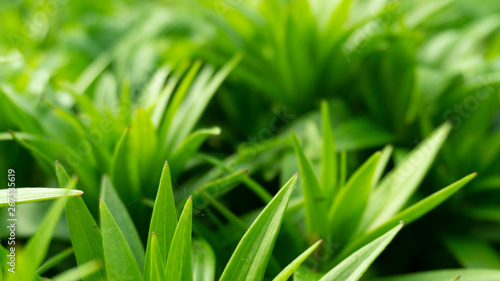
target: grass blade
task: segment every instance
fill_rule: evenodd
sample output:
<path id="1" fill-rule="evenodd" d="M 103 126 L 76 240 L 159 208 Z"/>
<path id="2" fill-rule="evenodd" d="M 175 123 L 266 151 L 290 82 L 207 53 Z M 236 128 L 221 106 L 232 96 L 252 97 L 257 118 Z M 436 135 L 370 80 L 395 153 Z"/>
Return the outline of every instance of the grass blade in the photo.
<path id="1" fill-rule="evenodd" d="M 351 177 L 348 181 L 345 187 L 340 190 L 338 196 L 336 197 L 333 205 L 329 211 L 329 216 L 328 218 L 331 224 L 330 228 L 332 236 L 335 241 L 345 241 L 356 229 L 358 227 L 367 203 L 370 193 L 372 180 L 380 158 L 380 152 L 377 152 L 368 159 Z"/>
<path id="2" fill-rule="evenodd" d="M 407 157 L 402 164 L 395 168 L 390 174 L 386 176 L 370 198 L 360 229 L 372 229 L 389 219 L 400 210 L 417 188 L 429 168 L 450 131 L 452 127 L 448 122 L 435 130 L 435 131 L 413 151 Z"/>
<path id="3" fill-rule="evenodd" d="M 29 267 L 34 269 L 33 271 L 39 267 L 42 263 L 46 256 L 53 234 L 58 223 L 62 215 L 68 197 L 65 196 L 60 198 L 54 202 L 49 210 L 46 214 L 39 228 L 35 234 L 28 242 L 26 246 L 25 252 L 27 257 L 29 257 L 30 263 Z"/>
<path id="4" fill-rule="evenodd" d="M 322 162 L 321 185 L 322 189 L 326 196 L 328 203 L 332 202 L 337 192 L 338 182 L 338 178 L 337 155 L 335 149 L 335 145 L 332 125 L 328 108 L 328 104 L 325 100 L 321 105 L 322 121 L 322 130 L 323 134 L 322 147 Z"/>
<path id="5" fill-rule="evenodd" d="M 214 135 L 219 135 L 221 131 L 219 127 L 216 127 L 208 129 L 202 129 L 194 132 L 185 139 L 177 150 L 173 154 L 169 161 L 172 163 L 175 163 L 175 170 L 172 166 L 172 175 L 174 176 L 180 173 L 189 159 L 196 153 L 198 149 L 209 136 Z"/>
<path id="6" fill-rule="evenodd" d="M 215 281 L 215 263 L 216 265 L 215 255 L 211 247 L 206 241 L 198 239 L 193 241 L 192 249 L 194 254 L 192 258 L 193 258 L 193 281 Z"/>
<path id="7" fill-rule="evenodd" d="M 132 252 L 117 224 L 110 212 L 105 203 L 101 200 L 99 205 L 100 209 L 100 213 L 104 256 L 104 260 L 107 276 L 107 280 L 114 281 L 131 280 L 143 280 L 142 275 Z"/>
<path id="8" fill-rule="evenodd" d="M 149 275 L 148 275 L 151 280 L 166 280 L 165 276 L 164 267 L 164 261 L 158 241 L 158 240 L 154 232 L 153 231 L 151 238 L 151 243 L 150 260 L 152 264 L 151 263 L 150 271 Z"/>
<path id="9" fill-rule="evenodd" d="M 325 237 L 327 232 L 326 227 L 326 201 L 323 193 L 309 161 L 307 159 L 302 148 L 299 143 L 293 131 L 291 133 L 300 168 L 300 172 L 305 209 L 305 219 L 309 235 L 318 235 L 321 237 Z"/>
<path id="10" fill-rule="evenodd" d="M 128 194 L 127 198 L 121 198 L 126 202 L 128 200 L 132 201 L 141 196 L 139 173 L 137 165 L 138 162 L 132 135 L 131 136 L 130 127 L 128 127 L 123 133 L 115 148 L 112 161 L 110 176 L 115 185 L 128 188 L 128 192 L 124 192 L 121 194 Z"/>
<path id="11" fill-rule="evenodd" d="M 142 270 L 144 263 L 144 247 L 136 228 L 129 214 L 127 209 L 116 192 L 108 176 L 106 175 L 102 177 L 101 188 L 101 198 L 105 203 L 120 229 L 132 251 L 140 269 Z"/>
<path id="12" fill-rule="evenodd" d="M 168 253 L 168 257 L 165 269 L 166 269 L 165 274 L 166 280 L 177 281 L 189 281 L 193 279 L 192 268 L 191 246 L 192 224 L 192 198 L 189 198 L 184 207 L 184 209 L 180 217 L 179 222 L 175 231 L 170 249 Z"/>
<path id="13" fill-rule="evenodd" d="M 485 241 L 477 238 L 469 237 L 465 237 L 445 236 L 444 241 L 447 247 L 462 267 L 467 268 L 496 269 L 500 269 L 500 257 L 495 248 Z"/>
<path id="14" fill-rule="evenodd" d="M 164 253 L 163 262 L 166 263 L 167 255 L 169 252 L 172 240 L 177 224 L 177 216 L 173 194 L 169 167 L 167 162 L 165 162 L 160 180 L 159 187 L 154 207 L 149 230 L 148 240 L 144 270 L 145 274 L 145 281 L 152 280 L 150 274 L 151 270 L 150 268 L 153 261 L 151 259 L 151 239 L 153 231 L 158 239 L 159 248 L 161 253 Z"/>
<path id="15" fill-rule="evenodd" d="M 90 261 L 85 264 L 82 265 L 71 269 L 59 274 L 52 279 L 50 280 L 55 281 L 73 281 L 83 280 L 81 279 L 86 280 L 87 277 L 93 274 L 99 270 L 102 266 L 100 263 L 94 261 Z"/>
<path id="16" fill-rule="evenodd" d="M 320 281 L 335 281 L 339 280 L 350 281 L 355 281 L 359 279 L 373 262 L 393 239 L 403 226 L 403 223 L 400 224 L 354 253 L 347 258 L 321 278 Z"/>
<path id="17" fill-rule="evenodd" d="M 64 250 L 53 256 L 44 263 L 37 269 L 36 273 L 40 275 L 44 273 L 48 270 L 52 268 L 73 254 L 74 252 L 72 247 L 71 247 Z"/>
<path id="18" fill-rule="evenodd" d="M 373 177 L 372 184 L 372 188 L 375 188 L 377 184 L 381 178 L 388 163 L 390 159 L 390 157 L 394 149 L 392 145 L 387 145 L 382 149 L 381 154 L 380 161 L 379 161 L 375 172 Z"/>
<path id="19" fill-rule="evenodd" d="M 16 188 L 16 205 L 19 204 L 34 202 L 56 199 L 64 196 L 73 197 L 79 196 L 83 195 L 83 191 L 77 190 L 70 190 L 59 188 Z M 9 205 L 8 198 L 8 190 L 3 188 L 0 192 L 0 207 L 4 207 Z"/>
<path id="20" fill-rule="evenodd" d="M 401 221 L 403 221 L 408 224 L 416 220 L 430 211 L 455 193 L 476 176 L 475 173 L 465 177 L 462 179 L 438 191 L 415 204 L 407 208 L 375 229 L 368 233 L 357 237 L 347 248 L 343 250 L 339 257 L 344 257 L 350 253 L 357 250 L 358 248 L 372 240 L 396 225 Z"/>
<path id="21" fill-rule="evenodd" d="M 262 280 L 266 269 L 267 264 L 271 256 L 272 251 L 290 196 L 297 180 L 297 175 L 294 175 L 265 208 L 240 241 L 226 267 L 219 281 L 247 281 Z"/>
<path id="22" fill-rule="evenodd" d="M 274 278 L 273 281 L 287 281 L 302 263 L 306 260 L 309 255 L 313 253 L 316 249 L 322 242 L 322 240 L 320 240 L 311 246 L 299 256 L 293 260 L 290 264 L 281 271 L 279 275 Z"/>
<path id="23" fill-rule="evenodd" d="M 82 266 L 92 261 L 103 263 L 104 261 L 104 257 L 102 245 L 102 237 L 98 226 L 84 202 L 82 198 L 71 198 L 67 203 L 65 207 L 66 219 L 78 266 Z M 56 163 L 56 172 L 60 185 L 66 184 L 71 180 L 61 164 Z M 83 277 L 83 281 L 99 281 L 105 279 L 106 274 L 104 268 L 101 269 L 90 275 Z"/>

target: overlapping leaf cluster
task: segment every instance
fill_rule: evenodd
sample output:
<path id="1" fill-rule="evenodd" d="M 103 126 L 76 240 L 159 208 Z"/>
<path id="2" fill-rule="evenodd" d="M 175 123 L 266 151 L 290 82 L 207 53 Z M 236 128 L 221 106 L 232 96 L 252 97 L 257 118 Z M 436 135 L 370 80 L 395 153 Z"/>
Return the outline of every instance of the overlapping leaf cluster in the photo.
<path id="1" fill-rule="evenodd" d="M 51 206 L 36 204 L 18 206 L 22 213 L 44 220 L 19 224 L 18 266 L 18 275 L 0 271 L 7 280 L 87 280 L 355 280 L 362 277 L 369 280 L 500 280 L 500 256 L 495 247 L 499 219 L 498 204 L 500 140 L 498 121 L 500 98 L 498 90 L 500 7 L 492 1 L 409 1 L 351 0 L 189 1 L 181 3 L 91 2 L 43 1 L 39 3 L 16 1 L 0 6 L 0 168 L 14 167 L 22 173 L 33 172 L 28 182 L 52 184 L 54 160 L 60 188 L 18 188 L 18 203 L 57 199 Z M 399 232 L 397 247 L 368 273 L 369 267 Z M 460 268 L 382 277 L 410 270 L 416 258 L 420 269 L 451 267 Z M 5 270 L 7 248 L 1 248 L 2 266 Z M 423 218 L 447 199 L 446 205 Z M 402 227 L 422 218 L 421 224 Z M 69 177 L 62 165 L 79 179 Z M 6 206 L 4 189 L 0 206 Z"/>

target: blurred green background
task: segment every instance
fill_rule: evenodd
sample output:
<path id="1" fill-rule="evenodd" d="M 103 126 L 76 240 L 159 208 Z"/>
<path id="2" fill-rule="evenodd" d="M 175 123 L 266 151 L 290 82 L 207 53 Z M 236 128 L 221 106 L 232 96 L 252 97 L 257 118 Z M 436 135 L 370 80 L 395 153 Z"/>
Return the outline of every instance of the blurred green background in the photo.
<path id="1" fill-rule="evenodd" d="M 247 169 L 252 178 L 272 194 L 287 180 L 297 164 L 288 139 L 288 129 L 293 128 L 305 142 L 306 153 L 313 163 L 320 158 L 319 107 L 321 100 L 328 101 L 334 128 L 337 151 L 347 151 L 348 175 L 375 151 L 390 143 L 396 147 L 390 167 L 401 161 L 407 153 L 441 124 L 451 121 L 454 128 L 412 202 L 474 171 L 480 175 L 462 191 L 432 213 L 404 230 L 376 263 L 376 274 L 385 275 L 452 267 L 486 267 L 500 269 L 500 91 L 500 2 L 493 0 L 415 1 L 353 0 L 323 1 L 319 0 L 137 1 L 75 1 L 61 0 L 19 1 L 0 2 L 0 171 L 16 168 L 19 186 L 54 186 L 53 161 L 58 160 L 80 177 L 80 181 L 90 192 L 89 202 L 96 211 L 98 192 L 93 192 L 103 174 L 110 174 L 117 187 L 130 179 L 113 174 L 118 168 L 108 164 L 127 127 L 137 125 L 141 109 L 151 112 L 172 112 L 172 122 L 164 128 L 179 128 L 176 133 L 161 135 L 156 144 L 138 143 L 139 147 L 151 148 L 140 152 L 135 160 L 140 164 L 135 193 L 123 192 L 122 199 L 135 211 L 138 198 L 153 198 L 164 158 L 182 159 L 173 169 L 179 198 L 222 173 L 211 170 L 217 159 L 230 164 L 233 171 Z M 228 208 L 241 216 L 264 205 L 257 195 L 244 188 L 237 188 L 220 198 Z M 207 133 L 194 151 L 186 150 L 186 155 L 175 152 L 192 131 L 220 126 Z M 194 80 L 196 87 L 213 89 L 213 96 L 182 100 L 182 82 Z M 92 139 L 92 129 L 111 119 L 111 128 L 98 144 L 92 143 L 92 157 L 81 139 Z M 175 101 L 162 110 L 157 101 L 166 93 L 161 89 L 170 83 L 173 88 L 171 98 L 178 96 L 182 113 L 175 113 Z M 19 234 L 29 238 L 44 212 L 23 223 Z M 20 210 L 32 215 L 46 208 L 44 204 L 36 204 Z M 56 236 L 61 244 L 67 243 L 68 235 L 62 225 Z M 149 211 L 145 211 L 133 215 L 137 224 Z M 191 125 L 183 125 L 185 119 L 193 120 Z M 160 133 L 163 122 L 154 125 Z M 201 211 L 197 220 L 207 220 Z M 124 92 L 131 98 L 124 104 Z M 223 82 L 225 69 L 231 70 Z M 132 130 L 131 135 L 144 133 Z"/>

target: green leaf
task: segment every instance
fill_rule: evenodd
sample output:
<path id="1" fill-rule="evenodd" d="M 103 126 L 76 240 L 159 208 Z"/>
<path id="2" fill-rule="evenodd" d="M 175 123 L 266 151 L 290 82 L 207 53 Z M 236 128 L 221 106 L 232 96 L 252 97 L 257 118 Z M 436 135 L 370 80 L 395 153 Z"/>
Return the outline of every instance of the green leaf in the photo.
<path id="1" fill-rule="evenodd" d="M 65 207 L 66 218 L 71 239 L 78 265 L 82 266 L 92 261 L 103 263 L 104 259 L 101 234 L 98 226 L 84 202 L 82 198 L 71 198 L 67 203 Z M 106 276 L 104 268 L 103 268 L 90 275 L 81 278 L 85 281 L 102 281 Z M 61 165 L 57 162 L 56 167 L 56 171 L 58 179 L 61 184 L 69 182 L 69 176 Z"/>
<path id="2" fill-rule="evenodd" d="M 103 200 L 100 200 L 100 212 L 102 236 L 104 256 L 104 262 L 107 276 L 107 280 L 113 281 L 130 280 L 143 280 L 142 275 L 132 252 L 117 224 Z"/>
<path id="3" fill-rule="evenodd" d="M 373 229 L 389 219 L 400 210 L 417 188 L 433 161 L 451 129 L 451 124 L 446 123 L 437 129 L 424 141 L 414 150 L 410 153 L 401 165 L 399 165 L 385 177 L 370 197 L 367 207 L 360 229 Z"/>
<path id="4" fill-rule="evenodd" d="M 293 275 L 293 280 L 296 281 L 318 281 L 321 277 L 323 275 L 310 269 L 306 267 L 300 266 Z"/>
<path id="5" fill-rule="evenodd" d="M 467 268 L 496 269 L 500 269 L 500 257 L 495 248 L 488 243 L 486 241 L 471 237 L 465 237 L 447 236 L 443 238 L 446 245 L 450 251 L 460 264 L 463 267 Z"/>
<path id="6" fill-rule="evenodd" d="M 315 234 L 321 237 L 326 237 L 327 230 L 326 202 L 324 195 L 320 187 L 311 165 L 307 159 L 302 148 L 299 143 L 293 131 L 291 133 L 300 168 L 301 181 L 304 200 L 306 225 L 309 235 Z"/>
<path id="7" fill-rule="evenodd" d="M 283 220 L 284 213 L 287 207 L 289 199 L 297 180 L 297 175 L 294 175 L 289 181 L 279 192 L 260 214 L 240 241 L 221 276 L 220 281 L 247 281 L 262 280 L 280 227 Z"/>
<path id="8" fill-rule="evenodd" d="M 41 265 L 36 271 L 36 273 L 40 275 L 44 273 L 48 270 L 52 268 L 73 254 L 74 252 L 72 247 L 70 247 L 60 252 L 53 256 Z"/>
<path id="9" fill-rule="evenodd" d="M 200 209 L 205 207 L 208 203 L 204 196 L 202 196 L 202 193 L 215 198 L 219 197 L 230 191 L 233 187 L 240 183 L 247 175 L 247 170 L 244 170 L 233 173 L 226 177 L 212 181 L 206 184 L 197 190 L 192 193 L 193 199 L 193 203 L 196 209 Z"/>
<path id="10" fill-rule="evenodd" d="M 383 129 L 378 125 L 371 121 L 364 118 L 353 118 L 341 124 L 336 132 L 335 142 L 337 147 L 347 151 L 354 151 L 369 148 L 379 147 L 395 140 L 393 134 Z"/>
<path id="11" fill-rule="evenodd" d="M 168 253 L 168 257 L 165 268 L 166 269 L 165 274 L 166 280 L 177 281 L 189 281 L 193 279 L 192 267 L 191 246 L 192 224 L 192 198 L 189 198 L 185 205 L 173 237 L 170 249 Z"/>
<path id="12" fill-rule="evenodd" d="M 458 181 L 436 192 L 431 195 L 407 208 L 384 223 L 373 230 L 354 239 L 347 248 L 343 250 L 339 257 L 344 257 L 367 243 L 393 227 L 403 220 L 407 224 L 408 224 L 416 220 L 430 211 L 455 193 L 476 176 L 475 173 L 465 177 Z"/>
<path id="13" fill-rule="evenodd" d="M 322 147 L 322 164 L 321 183 L 321 187 L 326 196 L 328 203 L 332 202 L 336 194 L 337 194 L 338 180 L 337 153 L 336 155 L 335 147 L 333 131 L 328 108 L 328 104 L 325 100 L 321 105 L 322 121 L 322 130 L 323 134 Z"/>
<path id="14" fill-rule="evenodd" d="M 64 196 L 73 197 L 79 196 L 83 195 L 83 191 L 77 190 L 70 190 L 59 188 L 16 188 L 15 191 L 16 205 L 26 203 L 41 201 L 56 199 Z M 8 198 L 8 189 L 2 189 L 0 192 L 0 207 L 4 207 L 9 206 Z"/>
<path id="15" fill-rule="evenodd" d="M 101 264 L 95 261 L 91 261 L 80 266 L 67 270 L 64 272 L 57 275 L 50 280 L 55 281 L 70 281 L 87 280 L 86 278 L 91 275 L 97 272 L 102 266 Z"/>
<path id="16" fill-rule="evenodd" d="M 162 127 L 160 126 L 163 118 L 165 115 L 167 106 L 174 91 L 181 77 L 189 66 L 185 63 L 180 69 L 180 70 L 174 73 L 169 77 L 167 82 L 164 88 L 161 92 L 152 110 L 151 117 L 153 123 L 160 133 L 160 136 L 164 136 L 161 133 Z"/>
<path id="17" fill-rule="evenodd" d="M 27 243 L 25 251 L 26 255 L 30 260 L 26 270 L 28 272 L 35 271 L 42 263 L 45 258 L 55 229 L 60 220 L 66 204 L 68 200 L 68 196 L 63 196 L 53 203 L 48 212 L 46 213 L 44 218 L 36 233 Z M 65 181 L 61 182 L 61 188 L 73 188 L 76 180 L 72 180 L 68 177 Z M 59 189 L 62 191 L 70 193 L 75 190 L 65 189 Z M 56 170 L 60 164 L 56 161 Z M 81 195 L 81 191 L 77 193 Z"/>
<path id="18" fill-rule="evenodd" d="M 343 241 L 349 238 L 359 225 L 369 197 L 371 189 L 373 176 L 379 162 L 381 153 L 377 152 L 368 159 L 350 178 L 345 186 L 341 189 L 336 197 L 333 205 L 329 211 L 330 230 L 333 238 L 336 241 Z"/>
<path id="19" fill-rule="evenodd" d="M 101 53 L 81 74 L 78 78 L 73 87 L 74 91 L 78 94 L 83 94 L 87 89 L 95 80 L 98 76 L 107 66 L 111 62 L 115 55 L 112 51 L 107 51 Z"/>
<path id="20" fill-rule="evenodd" d="M 322 242 L 322 240 L 319 240 L 291 262 L 291 263 L 282 270 L 279 275 L 274 278 L 273 281 L 287 281 L 292 275 L 299 267 L 316 249 Z"/>
<path id="21" fill-rule="evenodd" d="M 132 251 L 140 269 L 142 270 L 144 263 L 144 247 L 136 228 L 129 214 L 127 209 L 116 192 L 108 176 L 106 175 L 102 177 L 101 188 L 101 200 L 103 200 L 120 229 Z"/>
<path id="22" fill-rule="evenodd" d="M 207 199 L 210 204 L 231 224 L 237 228 L 242 230 L 242 234 L 243 233 L 248 229 L 248 226 L 241 219 L 225 206 L 216 199 L 210 196 L 201 190 L 197 190 L 203 197 Z M 231 232 L 237 232 L 236 228 L 231 228 Z"/>
<path id="23" fill-rule="evenodd" d="M 151 239 L 153 231 L 158 239 L 159 248 L 161 253 L 165 254 L 163 262 L 166 263 L 167 255 L 169 252 L 172 240 L 177 224 L 177 216 L 173 194 L 169 167 L 167 162 L 165 162 L 160 180 L 158 191 L 155 202 L 150 225 L 144 270 L 145 274 L 145 281 L 152 280 L 150 274 L 151 270 L 150 268 L 153 261 L 151 259 Z"/>
<path id="24" fill-rule="evenodd" d="M 25 250 L 26 254 L 29 258 L 30 262 L 29 268 L 34 270 L 38 268 L 42 263 L 46 256 L 55 229 L 61 217 L 65 205 L 68 198 L 66 197 L 62 197 L 55 201 L 49 210 L 46 214 L 39 228 L 35 234 L 28 242 Z"/>
<path id="25" fill-rule="evenodd" d="M 241 59 L 241 55 L 236 55 L 227 62 L 216 74 L 212 76 L 213 69 L 210 65 L 205 65 L 198 75 L 189 89 L 189 92 L 183 100 L 182 103 L 175 112 L 169 127 L 165 140 L 168 145 L 166 151 L 168 155 L 179 147 L 184 139 L 186 139 L 195 126 L 201 116 L 201 115 L 218 88 L 227 76 L 238 63 Z"/>
<path id="26" fill-rule="evenodd" d="M 153 231 L 151 238 L 151 250 L 149 251 L 150 255 L 149 259 L 151 262 L 150 271 L 147 277 L 151 279 L 149 280 L 166 280 L 165 276 L 164 267 L 164 259 L 162 255 L 158 240 L 154 232 Z"/>
<path id="27" fill-rule="evenodd" d="M 500 280 L 500 270 L 484 269 L 450 269 L 446 270 L 439 270 L 424 272 L 415 273 L 396 276 L 391 277 L 387 277 L 375 279 L 370 279 L 373 281 L 423 281 L 421 280 L 430 281 L 451 281 L 455 280 L 464 281 L 496 281 Z"/>
<path id="28" fill-rule="evenodd" d="M 203 240 L 197 239 L 193 241 L 192 250 L 194 254 L 192 257 L 193 269 L 193 281 L 215 281 L 215 263 L 216 265 L 215 255 L 212 249 L 208 243 Z"/>
<path id="29" fill-rule="evenodd" d="M 338 265 L 331 270 L 324 276 L 319 281 L 335 281 L 339 280 L 350 281 L 355 281 L 359 279 L 373 262 L 393 239 L 403 226 L 403 223 L 400 224 L 354 253 L 344 260 Z"/>
<path id="30" fill-rule="evenodd" d="M 137 157 L 138 163 L 138 168 L 141 175 L 146 175 L 153 169 L 152 165 L 156 164 L 155 160 L 158 156 L 157 148 L 158 150 L 158 141 L 155 128 L 147 111 L 141 108 L 137 108 L 135 118 L 131 126 L 131 134 L 133 135 L 136 152 L 140 157 Z"/>
<path id="31" fill-rule="evenodd" d="M 382 149 L 380 159 L 373 177 L 372 184 L 372 189 L 374 189 L 382 176 L 387 165 L 390 159 L 390 157 L 394 149 L 392 145 L 387 145 Z"/>
<path id="32" fill-rule="evenodd" d="M 133 137 L 132 138 L 129 126 L 123 133 L 115 148 L 112 161 L 110 175 L 111 181 L 117 186 L 119 186 L 125 190 L 121 194 L 127 197 L 121 198 L 127 202 L 127 200 L 132 201 L 141 196 L 140 182 L 137 158 Z"/>
<path id="33" fill-rule="evenodd" d="M 180 173 L 189 159 L 197 152 L 199 148 L 202 144 L 209 136 L 214 135 L 219 135 L 221 131 L 219 127 L 213 127 L 215 128 L 197 130 L 184 140 L 178 149 L 174 152 L 169 161 L 172 163 L 175 163 L 175 169 L 173 169 L 172 173 L 174 177 Z"/>
<path id="34" fill-rule="evenodd" d="M 201 66 L 201 62 L 197 60 L 191 67 L 182 80 L 175 93 L 172 100 L 165 113 L 165 116 L 161 124 L 160 130 L 159 140 L 165 140 L 162 149 L 162 154 L 167 154 L 171 153 L 173 143 L 169 138 L 167 141 L 167 136 L 169 133 L 171 125 L 176 113 L 189 90 L 195 78 L 198 71 Z"/>

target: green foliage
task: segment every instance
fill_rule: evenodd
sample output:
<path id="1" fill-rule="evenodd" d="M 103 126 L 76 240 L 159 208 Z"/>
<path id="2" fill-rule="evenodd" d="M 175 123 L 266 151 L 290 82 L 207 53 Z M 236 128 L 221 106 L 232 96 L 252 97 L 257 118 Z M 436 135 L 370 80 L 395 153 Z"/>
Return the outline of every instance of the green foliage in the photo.
<path id="1" fill-rule="evenodd" d="M 200 257 L 191 258 L 191 247 L 192 199 L 188 199 L 179 220 L 177 220 L 172 199 L 173 195 L 169 167 L 165 164 L 161 180 L 150 226 L 151 234 L 146 252 L 144 277 L 150 280 L 158 280 L 158 276 L 171 280 L 186 280 L 193 279 L 193 267 L 195 273 L 199 271 L 200 264 L 196 262 Z M 81 266 L 89 262 L 89 257 L 94 257 L 96 262 L 103 258 L 105 272 L 107 280 L 142 280 L 143 276 L 138 264 L 139 260 L 134 255 L 130 247 L 134 240 L 127 241 L 123 231 L 130 220 L 124 219 L 116 220 L 105 202 L 100 200 L 100 233 L 92 219 L 79 219 L 77 223 L 69 224 L 72 240 L 75 246 L 75 254 L 78 261 Z M 258 280 L 263 277 L 292 191 L 296 181 L 296 175 L 282 189 L 268 205 L 243 237 L 221 276 L 221 280 L 239 278 L 243 280 L 253 275 L 252 280 Z M 309 249 L 287 268 L 280 278 L 285 274 L 291 275 L 294 268 L 298 267 L 316 248 L 319 244 Z M 213 254 L 207 244 L 202 244 L 196 247 L 201 247 L 205 253 L 200 260 L 211 259 L 214 264 Z M 58 164 L 58 172 L 61 181 L 67 180 L 67 175 Z M 173 214 L 173 228 L 168 229 L 165 218 Z M 87 245 L 95 245 L 96 239 L 102 241 L 102 253 L 99 247 L 83 247 Z M 201 270 L 201 272 L 214 272 L 213 266 Z M 68 222 L 75 217 L 73 212 L 67 215 Z M 113 186 L 103 186 L 104 193 L 113 191 L 107 189 Z M 210 273 L 206 276 L 195 274 L 198 279 L 210 277 Z M 82 202 L 73 200 L 73 204 L 67 204 L 71 207 Z M 162 245 L 170 244 L 167 252 Z M 89 214 L 86 208 L 82 213 Z M 104 178 L 103 185 L 108 184 Z M 206 267 L 204 262 L 201 266 Z"/>
<path id="2" fill-rule="evenodd" d="M 0 90 L 3 99 L 8 107 L 19 110 L 19 118 L 14 121 L 30 136 L 24 140 L 12 131 L 12 138 L 34 153 L 41 164 L 46 165 L 59 159 L 79 175 L 83 190 L 87 193 L 89 200 L 97 200 L 99 195 L 99 177 L 108 173 L 113 184 L 122 187 L 118 191 L 123 200 L 128 202 L 150 190 L 154 185 L 151 180 L 159 175 L 158 164 L 172 158 L 172 172 L 177 176 L 208 136 L 220 134 L 219 128 L 193 130 L 213 95 L 224 79 L 239 61 L 239 55 L 235 57 L 217 73 L 210 65 L 203 66 L 198 62 L 189 67 L 179 66 L 175 70 L 171 66 L 161 70 L 144 82 L 166 85 L 158 87 L 146 87 L 136 101 L 131 99 L 133 94 L 126 81 L 122 84 L 120 99 L 116 92 L 107 94 L 111 100 L 99 107 L 98 92 L 105 91 L 97 86 L 93 98 L 83 94 L 83 92 L 68 86 L 79 116 L 71 115 L 71 108 L 66 107 L 45 99 L 35 108 L 31 108 L 24 111 L 20 109 L 28 98 L 11 91 Z M 120 82 L 115 78 L 106 78 L 113 83 L 118 86 Z M 41 119 L 36 118 L 42 114 L 48 117 Z M 99 73 L 95 73 L 92 79 L 97 79 Z M 86 84 L 93 83 L 90 79 Z"/>
<path id="3" fill-rule="evenodd" d="M 56 175 L 60 188 L 17 188 L 16 275 L 7 272 L 10 245 L 0 246 L 0 280 L 174 280 L 381 280 L 498 280 L 500 261 L 498 249 L 500 144 L 499 110 L 500 6 L 495 0 L 421 1 L 348 0 L 328 1 L 303 0 L 146 2 L 134 1 L 31 1 L 19 0 L 0 5 L 0 170 L 16 169 L 17 186 L 54 186 Z M 7 189 L 1 189 L 0 218 L 8 216 Z M 12 235 L 4 226 L 1 237 Z"/>
<path id="4" fill-rule="evenodd" d="M 39 201 L 50 200 L 59 198 L 63 196 L 71 196 L 69 197 L 79 196 L 83 195 L 83 192 L 79 190 L 64 190 L 53 188 L 16 188 L 15 195 L 16 204 L 20 204 Z M 0 190 L 0 207 L 4 207 L 9 206 L 8 193 L 10 192 L 6 189 L 2 189 L 4 190 Z"/>
<path id="5" fill-rule="evenodd" d="M 329 172 L 323 179 L 322 183 L 335 183 L 328 186 L 321 186 L 296 137 L 292 131 L 292 137 L 301 172 L 305 214 L 304 219 L 307 225 L 323 226 L 322 232 L 308 232 L 308 237 L 318 235 L 325 240 L 326 246 L 329 251 L 325 253 L 330 259 L 334 259 L 337 263 L 391 229 L 398 225 L 401 220 L 410 223 L 426 214 L 462 187 L 473 178 L 475 174 L 470 175 L 459 181 L 408 207 L 404 208 L 410 197 L 415 191 L 436 155 L 451 127 L 446 124 L 439 128 L 413 151 L 378 183 L 374 178 L 378 170 L 378 178 L 385 167 L 378 164 L 386 165 L 390 150 L 384 149 L 384 161 L 380 162 L 383 153 L 378 152 L 373 155 L 349 177 L 346 183 L 342 180 L 336 182 L 332 181 L 340 171 L 327 171 L 325 167 L 335 168 L 342 165 L 333 162 L 325 151 L 321 154 L 326 157 L 327 164 L 322 163 L 323 174 Z M 333 143 L 333 134 L 328 126 L 330 122 L 327 106 L 322 106 L 322 121 L 326 130 L 323 134 L 323 142 Z M 308 208 L 317 212 L 320 207 L 326 208 L 328 216 L 312 216 Z M 323 143 L 323 150 L 328 150 L 328 145 Z M 330 200 L 326 194 L 334 194 Z M 333 245 L 338 245 L 335 250 L 331 250 Z M 327 262 L 328 267 L 335 263 Z"/>

